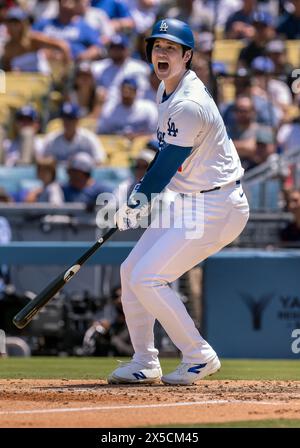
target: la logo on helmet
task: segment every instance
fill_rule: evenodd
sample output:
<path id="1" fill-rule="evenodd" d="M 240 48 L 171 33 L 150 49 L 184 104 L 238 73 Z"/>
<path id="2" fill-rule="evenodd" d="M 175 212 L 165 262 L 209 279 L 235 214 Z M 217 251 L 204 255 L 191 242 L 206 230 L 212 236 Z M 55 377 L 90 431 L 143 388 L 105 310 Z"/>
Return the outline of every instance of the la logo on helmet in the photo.
<path id="1" fill-rule="evenodd" d="M 163 20 L 160 26 L 160 31 L 165 32 L 167 32 L 168 28 L 168 25 L 165 20 Z"/>

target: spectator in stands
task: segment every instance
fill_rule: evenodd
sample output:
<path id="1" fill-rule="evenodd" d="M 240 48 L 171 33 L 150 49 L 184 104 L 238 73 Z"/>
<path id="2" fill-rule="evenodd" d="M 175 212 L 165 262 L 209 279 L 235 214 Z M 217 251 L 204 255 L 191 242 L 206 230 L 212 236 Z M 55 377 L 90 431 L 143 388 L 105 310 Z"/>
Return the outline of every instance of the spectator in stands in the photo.
<path id="1" fill-rule="evenodd" d="M 83 18 L 88 25 L 92 28 L 96 30 L 101 37 L 102 44 L 107 44 L 114 33 L 114 30 L 110 20 L 105 11 L 102 9 L 91 6 L 91 0 L 77 0 L 75 7 L 75 13 Z"/>
<path id="2" fill-rule="evenodd" d="M 121 94 L 121 100 L 115 105 L 108 102 L 104 107 L 103 112 L 100 118 L 97 132 L 100 134 L 115 134 L 124 135 L 129 138 L 133 138 L 139 135 L 151 135 L 156 132 L 157 123 L 158 117 L 156 104 L 149 100 L 137 99 L 137 81 L 133 78 L 127 78 L 123 80 L 120 88 Z"/>
<path id="3" fill-rule="evenodd" d="M 143 33 L 137 34 L 132 42 L 131 51 L 131 55 L 134 60 L 137 60 L 145 62 L 148 64 L 147 55 L 146 56 L 145 39 L 150 36 L 149 35 L 149 30 L 148 30 Z"/>
<path id="4" fill-rule="evenodd" d="M 58 15 L 54 18 L 44 19 L 34 24 L 33 28 L 37 31 L 39 31 L 50 37 L 55 37 L 60 39 L 69 45 L 72 58 L 78 62 L 86 60 L 95 60 L 102 56 L 102 44 L 99 36 L 96 30 L 90 27 L 82 17 L 76 15 L 75 2 L 68 0 L 59 0 L 59 10 Z"/>
<path id="5" fill-rule="evenodd" d="M 210 10 L 214 18 L 214 28 L 216 32 L 224 30 L 228 18 L 240 8 L 241 8 L 241 0 L 217 0 L 219 1 L 206 2 L 207 6 Z"/>
<path id="6" fill-rule="evenodd" d="M 193 70 L 204 84 L 210 92 L 212 91 L 214 78 L 211 77 L 209 61 L 207 59 L 201 58 L 193 57 Z"/>
<path id="7" fill-rule="evenodd" d="M 293 3 L 294 11 L 292 12 L 287 12 L 279 18 L 279 22 L 277 28 L 277 33 L 282 36 L 289 40 L 300 39 L 300 0 L 291 0 L 292 5 Z"/>
<path id="8" fill-rule="evenodd" d="M 275 34 L 274 21 L 272 17 L 268 12 L 260 11 L 256 11 L 253 15 L 252 22 L 255 31 L 253 37 L 249 41 L 249 42 L 241 51 L 238 58 L 238 67 L 250 67 L 252 62 L 256 57 L 265 55 L 265 47 L 270 40 L 274 38 Z"/>
<path id="9" fill-rule="evenodd" d="M 206 2 L 202 0 L 176 0 L 175 5 L 170 7 L 165 13 L 165 16 L 169 18 L 175 18 L 183 21 L 189 24 L 192 29 L 198 32 L 203 31 L 212 31 L 213 27 L 214 19 L 213 11 L 205 4 Z"/>
<path id="10" fill-rule="evenodd" d="M 5 152 L 5 166 L 12 166 L 20 164 L 28 164 L 33 163 L 36 157 L 41 153 L 42 147 L 42 139 L 36 135 L 40 128 L 40 124 L 38 115 L 36 109 L 30 105 L 26 105 L 16 111 L 14 125 L 14 139 L 8 139 L 4 142 Z"/>
<path id="11" fill-rule="evenodd" d="M 110 19 L 110 22 L 113 28 L 116 33 L 124 32 L 128 32 L 134 29 L 134 22 L 130 14 L 130 12 L 126 2 L 123 0 L 92 0 L 92 6 L 99 8 L 105 11 L 107 15 Z"/>
<path id="12" fill-rule="evenodd" d="M 80 117 L 98 117 L 100 114 L 102 106 L 102 102 L 96 87 L 96 83 L 92 73 L 90 63 L 86 61 L 87 62 L 82 62 L 75 67 L 73 86 L 70 90 L 66 95 L 66 100 L 72 103 L 77 104 L 80 110 Z"/>
<path id="13" fill-rule="evenodd" d="M 213 33 L 209 32 L 202 32 L 196 40 L 192 65 L 193 69 L 204 83 L 212 95 L 214 99 L 217 104 L 221 101 L 220 94 L 218 87 L 217 77 L 220 75 L 226 75 L 228 71 L 226 66 L 223 62 L 219 61 L 213 59 L 213 53 L 215 42 Z M 203 70 L 208 69 L 208 73 L 204 76 Z M 207 64 L 204 64 L 206 60 Z M 205 82 L 202 80 L 205 79 Z"/>
<path id="14" fill-rule="evenodd" d="M 194 54 L 198 55 L 203 58 L 210 61 L 213 61 L 213 52 L 215 43 L 215 39 L 213 33 L 211 32 L 205 31 L 201 33 L 200 33 L 195 40 L 195 43 Z"/>
<path id="15" fill-rule="evenodd" d="M 63 122 L 63 131 L 53 131 L 47 136 L 44 143 L 43 156 L 49 156 L 54 157 L 57 162 L 65 162 L 72 156 L 80 152 L 85 152 L 91 155 L 94 161 L 94 164 L 100 165 L 106 158 L 105 152 L 101 145 L 100 141 L 94 133 L 79 126 L 80 111 L 78 106 L 75 104 L 66 102 L 62 106 L 60 116 Z"/>
<path id="16" fill-rule="evenodd" d="M 253 77 L 253 84 L 252 93 L 265 99 L 271 101 L 274 107 L 281 111 L 281 117 L 288 111 L 288 107 L 292 104 L 292 96 L 289 87 L 284 82 L 274 78 L 275 67 L 271 59 L 267 57 L 260 56 L 253 60 L 251 66 Z"/>
<path id="17" fill-rule="evenodd" d="M 242 67 L 238 69 L 234 77 L 235 97 L 243 95 L 246 96 L 250 96 L 253 102 L 256 115 L 256 121 L 261 124 L 277 127 L 282 115 L 281 110 L 276 107 L 270 100 L 255 93 L 255 86 L 252 86 L 252 78 L 250 70 Z M 234 102 L 230 102 L 225 104 L 221 104 L 220 107 L 224 121 L 227 126 L 233 126 L 234 120 Z"/>
<path id="18" fill-rule="evenodd" d="M 29 4 L 28 1 L 26 7 L 27 10 L 30 14 L 33 19 L 34 22 L 39 21 L 37 20 L 53 18 L 58 15 L 58 0 L 30 0 Z"/>
<path id="19" fill-rule="evenodd" d="M 7 11 L 6 21 L 9 38 L 4 48 L 2 59 L 2 66 L 4 70 L 11 71 L 9 70 L 21 71 L 50 73 L 50 70 L 45 51 L 47 49 L 52 49 L 60 52 L 63 58 L 65 64 L 69 64 L 70 56 L 68 46 L 62 41 L 53 36 L 53 37 L 46 36 L 41 33 L 35 32 L 29 29 L 28 14 L 20 8 L 12 8 Z"/>
<path id="20" fill-rule="evenodd" d="M 255 153 L 254 160 L 255 165 L 258 165 L 267 161 L 270 155 L 274 154 L 276 151 L 276 131 L 272 127 L 263 125 L 258 125 L 256 131 L 256 149 Z"/>
<path id="21" fill-rule="evenodd" d="M 151 29 L 155 21 L 157 16 L 158 10 L 161 0 L 127 0 L 127 5 L 128 3 L 129 10 L 134 22 L 136 32 L 139 34 L 144 34 L 147 30 Z"/>
<path id="22" fill-rule="evenodd" d="M 223 30 L 228 17 L 241 7 L 241 0 L 216 0 L 210 1 L 211 0 L 206 0 L 198 2 L 197 9 L 205 8 L 205 13 L 208 18 L 208 22 L 212 21 L 214 29 L 217 33 Z M 171 7 L 173 8 L 174 1 L 166 1 L 162 0 L 158 14 L 159 17 L 165 17 L 167 12 Z M 184 3 L 184 1 L 181 2 Z M 191 1 L 188 2 L 191 3 Z"/>
<path id="23" fill-rule="evenodd" d="M 240 96 L 236 98 L 234 105 L 234 119 L 227 128 L 228 134 L 233 141 L 240 157 L 243 167 L 247 168 L 250 160 L 253 160 L 256 150 L 256 133 L 257 127 L 255 111 L 253 102 L 251 98 L 246 96 Z"/>
<path id="24" fill-rule="evenodd" d="M 297 189 L 292 189 L 285 192 L 287 210 L 293 214 L 293 220 L 281 231 L 280 236 L 282 242 L 286 243 L 290 243 L 289 246 L 293 243 L 297 243 L 296 246 L 299 247 L 300 239 L 300 191 Z"/>
<path id="25" fill-rule="evenodd" d="M 93 158 L 87 153 L 82 152 L 76 154 L 69 159 L 67 169 L 69 179 L 67 183 L 62 186 L 65 202 L 82 202 L 86 204 L 89 209 L 91 209 L 96 205 L 96 201 L 99 194 L 107 192 L 111 192 L 110 186 L 95 181 L 92 177 L 92 172 L 95 166 Z"/>
<path id="26" fill-rule="evenodd" d="M 110 101 L 118 101 L 120 97 L 120 86 L 124 78 L 133 77 L 138 80 L 139 96 L 142 97 L 144 91 L 147 87 L 147 79 L 150 70 L 149 65 L 142 61 L 135 60 L 130 56 L 129 41 L 127 36 L 118 34 L 113 37 L 108 47 L 108 58 L 100 61 L 93 62 L 91 66 L 93 74 L 96 80 L 99 94 L 104 102 L 108 99 Z"/>
<path id="27" fill-rule="evenodd" d="M 235 97 L 242 95 L 251 96 L 251 74 L 250 70 L 247 69 L 242 67 L 243 68 L 238 69 L 234 75 L 233 74 L 234 89 L 235 93 Z"/>
<path id="28" fill-rule="evenodd" d="M 274 39 L 267 43 L 266 48 L 266 54 L 272 61 L 274 65 L 274 73 L 278 76 L 284 75 L 288 76 L 293 69 L 292 64 L 288 62 L 287 57 L 288 57 L 287 52 L 286 43 L 282 40 L 278 39 Z"/>
<path id="29" fill-rule="evenodd" d="M 27 194 L 25 198 L 25 202 L 31 202 L 29 203 L 40 202 L 48 202 L 54 205 L 61 205 L 64 201 L 64 197 L 62 189 L 58 182 L 56 180 L 56 160 L 50 157 L 38 159 L 36 163 L 37 175 L 38 179 L 42 182 L 42 186 L 31 191 Z"/>
<path id="30" fill-rule="evenodd" d="M 288 61 L 288 57 L 286 45 L 284 41 L 279 39 L 275 39 L 271 41 L 266 45 L 266 54 L 272 61 L 274 65 L 274 74 L 278 80 L 279 78 L 286 83 L 291 88 L 293 80 L 292 75 L 291 77 L 294 66 Z"/>
<path id="31" fill-rule="evenodd" d="M 3 52 L 4 46 L 8 38 L 7 31 L 6 23 L 7 7 L 7 2 L 4 0 L 0 0 L 0 54 L 4 53 Z"/>
<path id="32" fill-rule="evenodd" d="M 298 99 L 299 103 L 298 108 L 299 112 L 297 117 L 290 123 L 285 123 L 280 127 L 277 135 L 277 139 L 278 145 L 284 153 L 289 153 L 299 151 L 300 154 L 300 98 Z"/>
<path id="33" fill-rule="evenodd" d="M 252 38 L 255 32 L 252 21 L 252 17 L 257 5 L 257 0 L 242 0 L 242 8 L 236 11 L 228 17 L 225 27 L 225 37 L 229 39 L 235 39 Z"/>

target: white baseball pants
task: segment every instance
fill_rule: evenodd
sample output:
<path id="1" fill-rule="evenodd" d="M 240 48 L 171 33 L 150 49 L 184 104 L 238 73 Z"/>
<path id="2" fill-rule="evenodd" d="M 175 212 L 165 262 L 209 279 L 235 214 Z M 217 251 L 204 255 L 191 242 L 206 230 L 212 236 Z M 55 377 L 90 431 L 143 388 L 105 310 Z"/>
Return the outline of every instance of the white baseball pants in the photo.
<path id="1" fill-rule="evenodd" d="M 158 352 L 154 345 L 154 335 L 153 330 L 155 319 L 159 321 L 173 342 L 182 353 L 182 361 L 189 363 L 200 363 L 208 361 L 214 357 L 215 353 L 211 346 L 202 338 L 193 321 L 179 297 L 170 287 L 170 283 L 174 281 L 187 271 L 237 238 L 245 226 L 249 216 L 249 209 L 248 202 L 241 186 L 234 183 L 224 187 L 219 190 L 197 195 L 196 201 L 187 201 L 188 207 L 184 212 L 184 217 L 191 220 L 195 218 L 195 209 L 198 214 L 197 219 L 203 223 L 200 230 L 191 238 L 187 238 L 187 227 L 178 228 L 174 226 L 167 228 L 158 228 L 148 227 L 121 267 L 122 299 L 123 308 L 134 351 L 133 359 L 138 362 L 152 367 L 159 365 Z M 176 210 L 172 210 L 173 217 L 176 216 Z"/>

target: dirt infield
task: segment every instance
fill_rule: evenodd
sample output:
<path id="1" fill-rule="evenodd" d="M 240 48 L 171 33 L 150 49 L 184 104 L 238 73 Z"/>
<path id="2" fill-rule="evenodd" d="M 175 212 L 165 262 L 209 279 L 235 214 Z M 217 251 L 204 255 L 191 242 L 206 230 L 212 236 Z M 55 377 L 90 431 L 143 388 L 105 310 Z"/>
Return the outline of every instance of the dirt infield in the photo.
<path id="1" fill-rule="evenodd" d="M 194 386 L 165 386 L 160 383 L 150 386 L 125 386 L 107 385 L 104 381 L 54 380 L 19 380 L 0 380 L 0 428 L 45 427 L 94 427 L 101 428 L 124 427 L 144 427 L 151 425 L 184 424 L 280 418 L 300 418 L 300 381 L 227 381 L 205 380 Z"/>

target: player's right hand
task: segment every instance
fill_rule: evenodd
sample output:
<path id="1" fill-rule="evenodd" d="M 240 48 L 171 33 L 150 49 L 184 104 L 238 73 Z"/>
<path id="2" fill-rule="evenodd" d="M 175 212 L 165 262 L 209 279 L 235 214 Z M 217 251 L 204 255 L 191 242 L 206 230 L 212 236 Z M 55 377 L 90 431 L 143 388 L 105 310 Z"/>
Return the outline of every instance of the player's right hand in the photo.
<path id="1" fill-rule="evenodd" d="M 145 204 L 142 206 L 138 206 L 134 208 L 129 207 L 127 204 L 123 204 L 114 216 L 114 221 L 120 231 L 122 231 L 139 227 L 139 220 L 143 217 L 148 216 L 149 212 L 149 204 Z"/>

